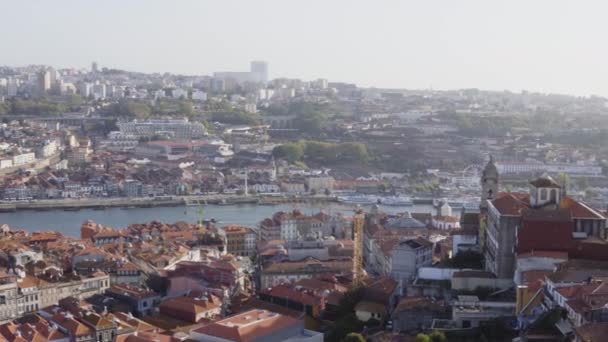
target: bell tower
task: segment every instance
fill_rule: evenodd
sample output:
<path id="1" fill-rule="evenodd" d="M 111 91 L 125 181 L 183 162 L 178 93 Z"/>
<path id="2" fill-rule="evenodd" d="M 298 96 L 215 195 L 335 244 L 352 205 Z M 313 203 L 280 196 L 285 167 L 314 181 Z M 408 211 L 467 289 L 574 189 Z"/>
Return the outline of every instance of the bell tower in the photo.
<path id="1" fill-rule="evenodd" d="M 492 155 L 490 155 L 490 160 L 486 165 L 482 173 L 480 181 L 482 190 L 481 197 L 480 208 L 481 212 L 487 211 L 488 205 L 488 201 L 495 199 L 498 194 L 499 178 L 499 174 Z"/>

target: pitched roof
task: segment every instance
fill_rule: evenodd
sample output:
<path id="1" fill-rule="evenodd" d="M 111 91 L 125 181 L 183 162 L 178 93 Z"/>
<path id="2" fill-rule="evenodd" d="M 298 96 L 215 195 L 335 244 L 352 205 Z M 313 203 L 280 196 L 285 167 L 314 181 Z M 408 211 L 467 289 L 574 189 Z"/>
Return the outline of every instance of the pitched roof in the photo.
<path id="1" fill-rule="evenodd" d="M 529 207 L 529 202 L 525 201 L 511 193 L 504 193 L 506 194 L 499 195 L 499 197 L 491 202 L 494 207 L 499 211 L 501 215 L 510 216 L 519 216 L 522 210 Z"/>
<path id="2" fill-rule="evenodd" d="M 219 308 L 222 304 L 218 297 L 211 294 L 207 296 L 202 298 L 196 297 L 179 297 L 163 301 L 160 305 L 161 310 L 166 309 L 174 310 L 196 314 Z"/>
<path id="3" fill-rule="evenodd" d="M 537 188 L 561 188 L 561 187 L 554 179 L 549 176 L 543 176 L 545 177 L 540 177 L 534 180 L 530 181 L 530 184 Z"/>
<path id="4" fill-rule="evenodd" d="M 581 326 L 575 328 L 575 334 L 579 337 L 582 342 L 597 342 L 604 341 L 606 336 L 608 336 L 608 322 L 599 322 L 595 323 L 588 323 Z"/>
<path id="5" fill-rule="evenodd" d="M 607 218 L 600 212 L 590 207 L 584 203 L 580 201 L 575 200 L 569 197 L 565 197 L 561 199 L 559 206 L 563 209 L 569 209 L 573 218 L 601 219 Z"/>

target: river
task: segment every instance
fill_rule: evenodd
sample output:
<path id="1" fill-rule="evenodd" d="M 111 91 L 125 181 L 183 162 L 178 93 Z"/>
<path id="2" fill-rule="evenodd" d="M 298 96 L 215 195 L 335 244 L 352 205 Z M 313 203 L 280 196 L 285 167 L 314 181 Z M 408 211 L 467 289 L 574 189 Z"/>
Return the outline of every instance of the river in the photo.
<path id="1" fill-rule="evenodd" d="M 113 208 L 102 210 L 84 209 L 77 211 L 54 210 L 48 211 L 31 211 L 27 210 L 10 213 L 0 213 L 0 224 L 7 224 L 14 229 L 23 229 L 29 232 L 51 230 L 57 231 L 67 236 L 80 237 L 80 225 L 87 220 L 91 220 L 102 225 L 117 228 L 123 228 L 132 223 L 143 223 L 155 220 L 167 223 L 182 221 L 196 223 L 198 219 L 198 207 L 177 206 L 176 207 L 136 208 L 129 209 Z M 297 208 L 306 215 L 314 214 L 322 210 L 329 214 L 342 213 L 349 215 L 353 214 L 354 206 L 344 205 L 336 203 L 298 203 L 300 204 L 264 205 L 249 204 L 237 205 L 203 205 L 203 219 L 215 218 L 220 226 L 232 224 L 254 227 L 263 219 L 271 216 L 278 211 L 290 211 Z M 381 211 L 389 213 L 409 212 L 423 213 L 436 212 L 431 205 L 416 205 L 403 207 L 381 206 Z M 369 211 L 369 206 L 364 210 Z"/>

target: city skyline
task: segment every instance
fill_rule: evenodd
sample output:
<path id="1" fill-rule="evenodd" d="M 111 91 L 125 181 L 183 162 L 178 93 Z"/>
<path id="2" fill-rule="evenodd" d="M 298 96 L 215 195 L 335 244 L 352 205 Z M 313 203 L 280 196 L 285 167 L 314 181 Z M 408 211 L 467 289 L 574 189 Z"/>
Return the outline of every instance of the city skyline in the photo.
<path id="1" fill-rule="evenodd" d="M 180 2 L 180 6 L 160 1 L 109 2 L 100 8 L 74 1 L 63 0 L 51 3 L 38 2 L 12 3 L 5 6 L 6 13 L 28 13 L 27 18 L 17 15 L 5 17 L 6 27 L 20 27 L 5 38 L 4 47 L 11 53 L 0 56 L 0 64 L 14 66 L 33 64 L 45 64 L 60 67 L 89 67 L 92 60 L 103 66 L 136 71 L 198 75 L 227 70 L 246 70 L 250 60 L 265 60 L 271 65 L 270 76 L 308 79 L 326 78 L 333 81 L 351 82 L 366 87 L 422 89 L 455 89 L 470 88 L 584 95 L 594 94 L 608 96 L 608 87 L 601 82 L 608 74 L 602 67 L 608 52 L 598 41 L 607 27 L 600 16 L 606 8 L 603 3 L 587 2 L 576 6 L 540 0 L 531 4 L 517 1 L 506 4 L 489 4 L 479 1 L 466 1 L 457 4 L 437 1 L 426 3 L 384 1 L 380 3 L 336 1 L 329 3 L 315 1 L 304 4 L 275 1 L 250 2 Z M 144 7 L 146 16 L 138 15 Z"/>

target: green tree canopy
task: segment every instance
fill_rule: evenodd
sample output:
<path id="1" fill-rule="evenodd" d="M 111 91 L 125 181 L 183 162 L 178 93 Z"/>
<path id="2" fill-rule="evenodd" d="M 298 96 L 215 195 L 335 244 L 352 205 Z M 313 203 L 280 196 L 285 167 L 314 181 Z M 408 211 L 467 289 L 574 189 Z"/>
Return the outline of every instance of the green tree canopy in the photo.
<path id="1" fill-rule="evenodd" d="M 341 162 L 367 162 L 369 158 L 366 145 L 359 143 L 342 143 L 338 144 L 315 141 L 300 141 L 298 142 L 292 142 L 275 147 L 273 154 L 276 158 L 285 159 L 292 163 L 299 161 L 311 161 L 325 164 L 329 164 Z"/>
<path id="2" fill-rule="evenodd" d="M 218 122 L 226 124 L 237 125 L 256 125 L 260 123 L 260 117 L 256 114 L 252 114 L 239 111 L 228 111 L 224 112 L 215 112 L 210 115 L 209 120 L 214 122 Z"/>
<path id="3" fill-rule="evenodd" d="M 297 142 L 289 143 L 275 147 L 273 150 L 273 154 L 276 158 L 285 159 L 290 163 L 294 163 L 301 160 L 304 154 L 304 148 L 302 144 Z"/>

